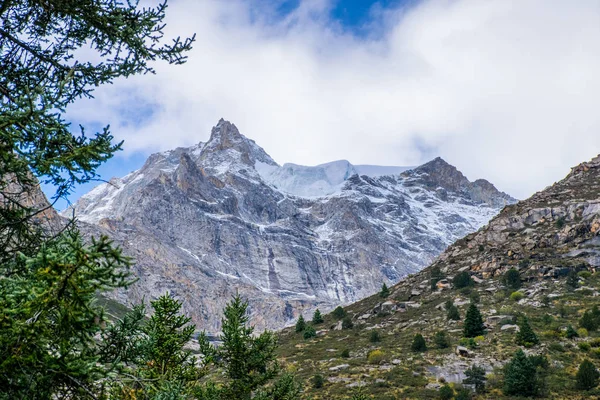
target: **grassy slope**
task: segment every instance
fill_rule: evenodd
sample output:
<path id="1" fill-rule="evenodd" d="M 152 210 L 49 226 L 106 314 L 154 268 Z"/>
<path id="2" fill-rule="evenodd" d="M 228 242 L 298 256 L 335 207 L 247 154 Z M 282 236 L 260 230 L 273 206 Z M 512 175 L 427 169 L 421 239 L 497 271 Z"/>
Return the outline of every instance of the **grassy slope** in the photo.
<path id="1" fill-rule="evenodd" d="M 455 323 L 447 321 L 445 311 L 435 307 L 449 299 L 465 299 L 464 294 L 451 290 L 423 299 L 421 307 L 391 314 L 371 316 L 366 324 L 356 325 L 353 329 L 336 331 L 329 329 L 337 322 L 332 315 L 326 315 L 325 322 L 316 328 L 326 330 L 313 339 L 305 340 L 291 328 L 282 331 L 280 338 L 280 355 L 288 366 L 306 386 L 307 394 L 316 399 L 329 399 L 342 398 L 356 391 L 350 384 L 364 383 L 363 392 L 372 395 L 377 399 L 413 398 L 418 399 L 437 398 L 437 391 L 425 388 L 427 384 L 436 382 L 435 376 L 425 373 L 427 367 L 459 361 L 470 365 L 478 361 L 469 358 L 459 359 L 453 354 L 462 334 L 462 321 Z M 542 343 L 529 351 L 547 355 L 551 366 L 548 379 L 549 398 L 576 398 L 580 393 L 574 390 L 574 375 L 580 362 L 587 358 L 600 359 L 600 347 L 585 351 L 579 349 L 578 343 L 591 341 L 600 335 L 592 331 L 589 337 L 570 340 L 561 336 L 560 331 L 570 323 L 575 327 L 582 311 L 598 304 L 598 297 L 592 297 L 588 290 L 566 291 L 564 280 L 545 282 L 547 289 L 531 299 L 538 300 L 547 293 L 560 294 L 547 306 L 535 307 L 516 303 L 508 298 L 508 294 L 489 294 L 480 287 L 473 289 L 480 293 L 480 307 L 485 318 L 493 308 L 500 314 L 514 314 L 518 312 L 526 314 Z M 515 343 L 515 333 L 511 331 L 501 331 L 499 324 L 487 333 L 474 352 L 479 359 L 487 361 L 494 360 L 499 364 L 509 359 L 519 347 Z M 373 296 L 346 308 L 350 316 L 362 315 L 381 301 L 380 296 Z M 453 345 L 447 349 L 436 349 L 432 341 L 433 334 L 440 329 L 447 329 Z M 409 349 L 415 333 L 422 333 L 430 349 L 424 353 L 414 353 Z M 490 381 L 490 392 L 479 398 L 502 398 L 501 381 L 491 376 Z M 369 364 L 367 360 L 368 351 L 380 348 L 385 354 L 384 361 L 376 365 Z M 321 374 L 327 379 L 323 388 L 314 389 L 309 381 L 314 374 Z M 587 287 L 600 288 L 600 276 L 596 274 L 583 282 Z M 382 340 L 378 343 L 370 343 L 371 328 L 377 324 Z M 397 289 L 389 298 L 403 300 L 406 295 Z M 348 368 L 333 372 L 330 368 L 343 364 L 349 364 Z M 350 350 L 350 358 L 341 358 L 341 352 L 345 349 Z M 463 318 L 468 304 L 459 307 Z M 500 370 L 493 373 L 500 376 Z M 404 328 L 405 323 L 413 324 Z"/>

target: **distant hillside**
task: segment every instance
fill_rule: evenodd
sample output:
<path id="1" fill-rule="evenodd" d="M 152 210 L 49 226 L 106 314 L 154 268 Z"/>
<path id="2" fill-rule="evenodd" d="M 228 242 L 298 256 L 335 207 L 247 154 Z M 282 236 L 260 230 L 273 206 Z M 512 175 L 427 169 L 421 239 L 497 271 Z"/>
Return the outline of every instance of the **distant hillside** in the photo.
<path id="1" fill-rule="evenodd" d="M 484 368 L 487 374 L 487 392 L 474 397 L 480 399 L 512 398 L 503 393 L 503 368 L 520 347 L 528 354 L 545 356 L 548 362 L 544 387 L 539 390 L 543 398 L 570 399 L 598 398 L 599 391 L 585 392 L 576 388 L 575 377 L 579 363 L 589 358 L 596 366 L 600 366 L 600 336 L 593 325 L 581 320 L 585 311 L 587 320 L 600 324 L 600 314 L 589 312 L 600 303 L 600 189 L 600 156 L 574 168 L 566 178 L 525 200 L 508 206 L 485 227 L 459 240 L 451 246 L 427 268 L 404 279 L 390 290 L 388 298 L 382 298 L 377 294 L 346 307 L 349 329 L 343 329 L 342 320 L 331 314 L 325 316 L 324 323 L 316 325 L 317 337 L 308 340 L 291 328 L 282 331 L 280 354 L 285 363 L 306 383 L 307 395 L 314 399 L 341 399 L 356 393 L 358 389 L 378 400 L 440 398 L 439 389 L 446 383 L 458 391 L 468 368 L 474 365 Z M 472 340 L 463 338 L 465 313 L 472 301 L 481 312 L 487 333 Z M 523 322 L 525 315 L 541 343 L 527 348 L 516 344 L 516 334 Z M 411 349 L 415 334 L 424 335 L 428 351 L 416 352 Z M 449 320 L 446 307 L 449 300 L 459 309 L 460 321 Z M 443 331 L 451 343 L 447 349 L 437 348 L 435 334 Z M 315 375 L 322 376 L 323 387 L 315 387 Z M 578 333 L 578 338 L 566 332 L 570 324 Z"/>

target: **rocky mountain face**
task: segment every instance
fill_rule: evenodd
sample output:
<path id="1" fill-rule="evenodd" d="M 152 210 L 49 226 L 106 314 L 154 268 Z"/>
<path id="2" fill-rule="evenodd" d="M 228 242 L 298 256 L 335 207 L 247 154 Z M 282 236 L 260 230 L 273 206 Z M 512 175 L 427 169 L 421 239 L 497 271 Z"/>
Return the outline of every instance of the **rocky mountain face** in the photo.
<path id="1" fill-rule="evenodd" d="M 581 362 L 590 358 L 598 366 L 600 332 L 582 321 L 582 315 L 598 306 L 600 296 L 600 167 L 600 156 L 573 168 L 567 177 L 526 200 L 507 206 L 484 227 L 449 246 L 430 266 L 401 280 L 384 300 L 377 293 L 344 308 L 355 327 L 345 330 L 341 321 L 333 315 L 326 315 L 324 324 L 316 326 L 318 338 L 306 340 L 291 328 L 282 332 L 280 354 L 283 362 L 294 366 L 299 379 L 306 382 L 307 394 L 318 398 L 345 399 L 359 387 L 367 394 L 379 399 L 404 398 L 408 399 L 439 398 L 438 390 L 447 382 L 459 390 L 469 368 L 476 366 L 483 368 L 488 376 L 485 393 L 470 393 L 472 399 L 509 399 L 503 385 L 503 368 L 521 348 L 529 355 L 543 356 L 547 362 L 544 372 L 546 376 L 537 397 L 561 399 L 587 399 L 595 393 L 577 390 L 575 375 Z M 469 341 L 463 337 L 465 314 L 471 303 L 475 303 L 484 318 L 485 334 Z M 516 340 L 525 315 L 539 342 L 524 346 Z M 426 178 L 434 182 L 442 175 L 451 174 L 449 185 L 460 191 L 464 186 L 456 173 L 449 170 Z M 424 336 L 428 350 L 420 352 L 412 350 L 412 340 L 417 333 Z M 509 286 L 503 278 L 509 269 L 515 269 L 519 278 Z M 321 389 L 311 387 L 310 380 L 316 374 L 322 375 L 325 383 Z M 448 301 L 459 309 L 458 320 L 450 319 L 447 310 Z M 459 285 L 455 277 L 467 273 L 472 283 Z M 577 328 L 590 327 L 568 336 L 567 327 Z M 405 175 L 420 175 L 409 170 Z M 440 331 L 446 339 L 440 340 Z"/>
<path id="2" fill-rule="evenodd" d="M 64 212 L 68 216 L 74 211 L 82 230 L 91 234 L 107 233 L 136 261 L 133 273 L 140 279 L 129 290 L 111 294 L 113 298 L 125 303 L 147 300 L 169 291 L 184 302 L 184 310 L 200 328 L 213 332 L 219 331 L 221 309 L 236 291 L 250 300 L 252 322 L 260 328 L 277 328 L 289 323 L 301 312 L 309 312 L 316 307 L 326 310 L 341 303 L 351 302 L 377 291 L 384 282 L 391 284 L 427 265 L 451 243 L 482 226 L 504 206 L 516 201 L 484 181 L 470 182 L 452 166 L 439 159 L 413 169 L 397 167 L 355 166 L 344 160 L 312 167 L 287 164 L 279 166 L 263 149 L 241 134 L 233 124 L 222 120 L 212 130 L 208 142 L 151 155 L 141 169 L 97 187 Z"/>

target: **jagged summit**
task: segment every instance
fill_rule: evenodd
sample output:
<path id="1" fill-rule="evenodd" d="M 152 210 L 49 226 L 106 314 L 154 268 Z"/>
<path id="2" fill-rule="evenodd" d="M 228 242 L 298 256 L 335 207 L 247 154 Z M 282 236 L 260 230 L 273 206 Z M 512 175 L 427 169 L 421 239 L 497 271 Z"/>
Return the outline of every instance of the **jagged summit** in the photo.
<path id="1" fill-rule="evenodd" d="M 81 198 L 73 207 L 84 231 L 108 234 L 136 259 L 135 272 L 139 280 L 131 289 L 113 295 L 123 301 L 155 297 L 167 290 L 183 300 L 185 310 L 201 328 L 216 332 L 220 326 L 217 316 L 230 295 L 237 291 L 250 300 L 254 322 L 260 327 L 282 327 L 303 310 L 309 312 L 318 306 L 323 310 L 363 297 L 380 287 L 382 282 L 394 283 L 407 274 L 416 272 L 441 252 L 451 242 L 480 227 L 499 211 L 502 196 L 489 190 L 491 201 L 486 201 L 467 185 L 460 186 L 461 190 L 442 190 L 427 183 L 434 177 L 443 188 L 445 174 L 438 168 L 428 167 L 405 174 L 398 174 L 400 167 L 355 166 L 344 160 L 309 167 L 292 164 L 279 165 L 255 142 L 243 136 L 232 123 L 220 119 L 207 142 L 151 155 L 142 168 L 124 177 L 99 186 Z"/>
<path id="2" fill-rule="evenodd" d="M 249 167 L 254 167 L 258 162 L 273 166 L 277 166 L 277 164 L 265 151 L 252 140 L 242 135 L 234 124 L 221 118 L 215 127 L 212 128 L 209 141 L 202 147 L 199 158 L 200 162 L 207 162 L 219 168 L 218 162 L 228 159 L 231 163 L 228 165 L 233 168 L 235 161 Z M 224 157 L 215 156 L 217 153 L 222 153 Z M 213 162 L 215 157 L 217 158 L 217 163 Z"/>
<path id="3" fill-rule="evenodd" d="M 411 184 L 417 183 L 438 191 L 443 197 L 445 191 L 460 193 L 474 201 L 487 203 L 495 207 L 502 207 L 508 204 L 514 203 L 516 200 L 507 194 L 497 190 L 495 186 L 486 180 L 481 179 L 471 182 L 455 167 L 448 163 L 439 156 L 433 160 L 411 170 L 405 171 L 402 175 L 406 177 Z"/>

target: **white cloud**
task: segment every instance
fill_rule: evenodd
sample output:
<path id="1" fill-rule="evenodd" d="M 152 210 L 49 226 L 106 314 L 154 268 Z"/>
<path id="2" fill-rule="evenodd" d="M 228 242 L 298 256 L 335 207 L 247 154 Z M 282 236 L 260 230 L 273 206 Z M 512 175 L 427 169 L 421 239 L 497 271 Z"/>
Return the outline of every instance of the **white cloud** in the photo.
<path id="1" fill-rule="evenodd" d="M 280 163 L 315 164 L 342 158 L 361 164 L 414 165 L 440 155 L 472 179 L 484 177 L 514 196 L 523 198 L 564 176 L 576 164 L 600 153 L 600 23 L 600 3 L 595 0 L 427 0 L 405 9 L 374 11 L 371 26 L 376 34 L 359 38 L 328 19 L 329 0 L 306 0 L 287 18 L 278 20 L 268 2 L 205 0 L 176 0 L 168 10 L 168 31 L 173 34 L 197 33 L 197 40 L 185 66 L 157 65 L 158 74 L 121 81 L 97 91 L 95 100 L 77 103 L 70 114 L 77 121 L 110 121 L 115 135 L 125 140 L 126 150 L 158 151 L 207 139 L 211 128 L 221 116 L 234 122 L 245 135 L 255 140 Z"/>

